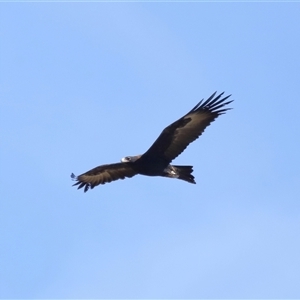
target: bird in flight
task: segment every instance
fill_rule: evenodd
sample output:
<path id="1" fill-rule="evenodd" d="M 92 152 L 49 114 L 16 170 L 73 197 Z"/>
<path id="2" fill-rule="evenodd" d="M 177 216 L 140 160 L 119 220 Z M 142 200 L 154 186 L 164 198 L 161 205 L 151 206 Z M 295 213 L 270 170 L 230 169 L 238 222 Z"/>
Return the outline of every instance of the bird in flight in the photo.
<path id="1" fill-rule="evenodd" d="M 205 128 L 219 116 L 231 108 L 224 107 L 233 101 L 226 101 L 231 95 L 223 97 L 224 92 L 216 96 L 216 91 L 205 101 L 201 100 L 194 108 L 185 115 L 164 129 L 156 140 L 152 145 L 144 154 L 135 156 L 127 156 L 121 159 L 120 163 L 107 164 L 96 167 L 78 176 L 71 174 L 71 178 L 77 182 L 73 186 L 78 186 L 78 189 L 84 188 L 84 193 L 96 186 L 114 181 L 120 179 L 130 178 L 138 174 L 150 176 L 159 176 L 180 179 L 195 184 L 194 176 L 192 174 L 193 170 L 193 166 L 186 166 L 170 165 L 171 161 L 173 160 L 185 150 L 187 146 L 195 140 L 204 132 Z"/>

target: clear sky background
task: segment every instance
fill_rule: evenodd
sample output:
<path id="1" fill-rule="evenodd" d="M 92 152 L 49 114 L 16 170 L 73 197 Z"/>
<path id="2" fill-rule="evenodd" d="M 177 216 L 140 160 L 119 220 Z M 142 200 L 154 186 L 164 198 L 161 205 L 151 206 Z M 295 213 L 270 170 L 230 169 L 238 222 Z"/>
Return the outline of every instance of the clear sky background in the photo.
<path id="1" fill-rule="evenodd" d="M 300 3 L 14 3 L 0 3 L 1 64 L 0 119 L 1 136 L 0 203 L 0 298 L 151 298 L 270 298 L 300 297 L 300 120 L 299 116 L 300 104 L 299 88 L 300 78 Z M 100 186 L 86 193 L 71 186 L 71 171 L 78 175 L 101 164 L 118 162 L 123 156 L 139 154 L 146 151 L 164 128 L 187 112 L 203 98 L 207 98 L 216 90 L 233 96 L 232 110 L 218 118 L 174 163 L 193 164 L 197 185 L 174 179 L 140 176 Z"/>

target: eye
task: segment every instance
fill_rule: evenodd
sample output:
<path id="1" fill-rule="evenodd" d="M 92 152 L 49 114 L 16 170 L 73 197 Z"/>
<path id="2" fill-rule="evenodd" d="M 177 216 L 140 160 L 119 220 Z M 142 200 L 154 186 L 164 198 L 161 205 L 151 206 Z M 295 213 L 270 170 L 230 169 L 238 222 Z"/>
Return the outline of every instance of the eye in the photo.
<path id="1" fill-rule="evenodd" d="M 125 157 L 126 162 L 127 161 L 131 161 L 131 157 Z"/>

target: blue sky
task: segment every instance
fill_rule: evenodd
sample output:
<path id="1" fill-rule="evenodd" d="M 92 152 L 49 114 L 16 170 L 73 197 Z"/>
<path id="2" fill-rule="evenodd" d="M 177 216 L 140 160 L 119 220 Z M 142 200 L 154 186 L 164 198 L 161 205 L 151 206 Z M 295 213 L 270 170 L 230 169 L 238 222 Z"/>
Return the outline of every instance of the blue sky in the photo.
<path id="1" fill-rule="evenodd" d="M 300 298 L 300 207 L 299 110 L 300 40 L 299 3 L 141 3 L 0 3 L 0 72 L 1 80 L 0 101 L 1 154 L 0 261 L 0 298 L 7 298 Z M 117 162 L 124 156 L 144 153 L 164 128 L 187 112 L 200 100 L 209 96 L 216 90 L 233 96 L 232 110 L 218 119 L 174 162 L 178 164 L 193 164 L 197 185 L 178 180 L 140 176 L 100 186 L 86 194 L 73 188 L 70 173 L 80 174 L 101 164 Z"/>

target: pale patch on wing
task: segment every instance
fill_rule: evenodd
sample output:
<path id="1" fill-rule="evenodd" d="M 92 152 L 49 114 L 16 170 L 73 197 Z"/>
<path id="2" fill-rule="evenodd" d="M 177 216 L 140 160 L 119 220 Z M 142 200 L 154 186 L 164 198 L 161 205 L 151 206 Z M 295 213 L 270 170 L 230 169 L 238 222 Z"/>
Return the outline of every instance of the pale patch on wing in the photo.
<path id="1" fill-rule="evenodd" d="M 204 112 L 200 114 L 198 113 L 192 113 L 183 118 L 186 120 L 191 119 L 184 127 L 177 128 L 174 133 L 171 144 L 169 146 L 164 152 L 165 156 L 173 159 L 183 152 L 189 144 L 196 140 L 204 131 L 210 124 L 212 122 L 216 119 L 218 115 L 214 115 L 209 112 Z"/>

